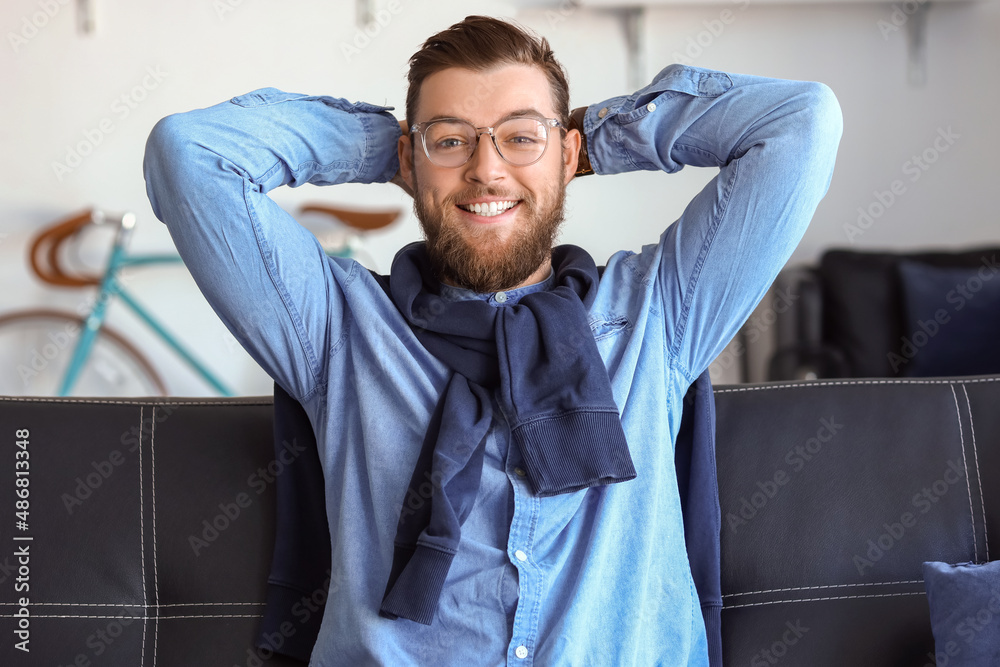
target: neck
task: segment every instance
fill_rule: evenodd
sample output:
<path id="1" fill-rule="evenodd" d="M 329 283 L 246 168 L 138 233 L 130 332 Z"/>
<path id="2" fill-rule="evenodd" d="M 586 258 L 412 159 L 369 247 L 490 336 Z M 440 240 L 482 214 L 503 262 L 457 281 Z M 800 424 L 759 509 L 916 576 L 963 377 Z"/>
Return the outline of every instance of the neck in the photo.
<path id="1" fill-rule="evenodd" d="M 504 287 L 497 291 L 509 291 L 541 282 L 545 280 L 549 275 L 552 269 L 551 258 L 547 257 L 531 275 L 523 281 L 515 285 Z M 466 289 L 472 289 L 467 286 L 459 284 L 446 277 L 441 277 L 441 283 L 454 287 Z"/>

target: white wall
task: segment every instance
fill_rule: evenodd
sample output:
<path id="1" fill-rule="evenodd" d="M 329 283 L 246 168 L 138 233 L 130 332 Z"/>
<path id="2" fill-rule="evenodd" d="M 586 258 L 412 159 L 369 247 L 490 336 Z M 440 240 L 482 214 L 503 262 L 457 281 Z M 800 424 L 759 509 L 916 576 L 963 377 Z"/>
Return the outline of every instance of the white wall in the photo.
<path id="1" fill-rule="evenodd" d="M 0 312 L 42 303 L 74 309 L 86 295 L 42 286 L 29 274 L 24 253 L 30 235 L 46 222 L 87 206 L 136 211 L 140 220 L 134 250 L 170 250 L 170 239 L 146 202 L 141 166 L 144 141 L 155 121 L 170 113 L 208 105 L 264 85 L 392 104 L 402 116 L 406 60 L 428 35 L 472 13 L 513 16 L 516 10 L 504 2 L 400 0 L 401 11 L 357 53 L 344 52 L 357 35 L 353 1 L 199 0 L 113 2 L 96 0 L 96 33 L 82 36 L 77 30 L 75 1 L 7 0 L 0 8 L 0 88 L 5 96 L 0 115 L 0 279 Z M 993 203 L 997 170 L 989 156 L 1000 151 L 1000 133 L 993 118 L 1000 99 L 1000 4 L 986 1 L 932 6 L 927 30 L 927 84 L 917 88 L 907 83 L 905 30 L 883 35 L 877 22 L 891 20 L 891 5 L 725 5 L 648 10 L 645 37 L 646 78 L 679 57 L 701 66 L 770 76 L 824 81 L 838 94 L 845 114 L 845 132 L 834 182 L 792 262 L 813 261 L 826 247 L 851 245 L 847 226 L 898 179 L 904 192 L 852 242 L 856 248 L 950 246 L 1000 243 Z M 568 221 L 562 240 L 584 246 L 601 260 L 619 248 L 635 248 L 656 238 L 711 175 L 705 170 L 686 170 L 669 178 L 652 172 L 586 180 L 569 186 Z M 627 92 L 625 46 L 620 20 L 610 12 L 572 8 L 564 2 L 563 9 L 521 10 L 518 19 L 546 35 L 569 72 L 574 106 Z M 182 267 L 134 272 L 129 283 L 134 292 L 245 394 L 270 394 L 270 382 L 220 325 Z M 306 198 L 360 205 L 405 207 L 408 218 L 390 231 L 373 235 L 368 247 L 384 272 L 397 248 L 420 235 L 407 198 L 392 186 L 348 185 L 322 190 L 309 186 L 275 193 L 275 199 L 291 209 Z M 210 393 L 119 308 L 112 311 L 111 322 L 153 353 L 176 395 Z M 936 135 L 949 129 L 958 137 L 918 179 L 906 165 L 912 156 L 933 148 Z M 69 146 L 100 142 L 69 171 L 53 166 L 66 163 Z M 43 5 L 55 14 L 34 32 L 27 26 L 40 20 Z M 86 244 L 86 256 L 98 256 L 99 237 Z M 726 9 L 732 11 L 721 31 L 715 22 Z"/>

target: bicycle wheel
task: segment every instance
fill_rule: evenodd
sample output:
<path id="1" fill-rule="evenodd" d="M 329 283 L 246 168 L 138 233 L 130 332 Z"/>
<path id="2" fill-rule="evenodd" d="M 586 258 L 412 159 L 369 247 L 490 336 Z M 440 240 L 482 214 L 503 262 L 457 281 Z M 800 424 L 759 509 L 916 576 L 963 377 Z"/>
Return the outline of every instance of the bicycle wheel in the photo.
<path id="1" fill-rule="evenodd" d="M 39 309 L 16 312 L 0 316 L 0 395 L 17 396 L 56 396 L 84 323 L 84 318 L 71 313 L 54 310 Z M 146 396 L 167 394 L 164 383 L 148 361 L 123 336 L 103 325 L 72 392 L 75 396 Z"/>

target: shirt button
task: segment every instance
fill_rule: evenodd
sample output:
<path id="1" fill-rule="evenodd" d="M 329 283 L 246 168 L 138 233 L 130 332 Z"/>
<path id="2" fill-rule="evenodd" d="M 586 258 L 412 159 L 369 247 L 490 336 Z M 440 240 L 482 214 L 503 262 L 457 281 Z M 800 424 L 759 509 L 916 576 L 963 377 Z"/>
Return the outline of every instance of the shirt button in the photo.
<path id="1" fill-rule="evenodd" d="M 527 555 L 521 550 L 517 550 L 514 555 L 518 560 L 523 562 L 527 560 Z"/>
<path id="2" fill-rule="evenodd" d="M 598 113 L 598 118 L 602 119 L 606 116 L 608 112 L 608 108 L 606 107 L 601 109 L 600 109 Z"/>
<path id="3" fill-rule="evenodd" d="M 519 467 L 515 467 L 514 471 L 518 476 L 523 477 L 526 475 L 526 471 Z"/>
<path id="4" fill-rule="evenodd" d="M 515 649 L 515 654 L 517 657 L 522 659 L 527 657 L 528 651 L 525 646 L 521 645 Z"/>
<path id="5" fill-rule="evenodd" d="M 507 294 L 503 291 L 498 291 L 494 296 L 495 300 L 499 303 L 505 303 L 507 300 Z"/>
<path id="6" fill-rule="evenodd" d="M 651 102 L 645 106 L 648 112 L 652 112 L 655 111 L 656 107 L 655 103 Z"/>

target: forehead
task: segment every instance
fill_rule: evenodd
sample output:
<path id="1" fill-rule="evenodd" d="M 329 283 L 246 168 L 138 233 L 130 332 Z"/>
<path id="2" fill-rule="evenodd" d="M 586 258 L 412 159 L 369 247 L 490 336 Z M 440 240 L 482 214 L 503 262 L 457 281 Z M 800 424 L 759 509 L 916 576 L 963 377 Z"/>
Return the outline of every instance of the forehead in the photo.
<path id="1" fill-rule="evenodd" d="M 421 86 L 416 113 L 417 123 L 436 117 L 456 117 L 468 120 L 479 126 L 485 126 L 513 111 L 523 109 L 534 109 L 548 117 L 556 117 L 551 87 L 543 70 L 537 66 L 518 64 L 507 64 L 483 71 L 475 71 L 463 68 L 450 68 L 434 73 L 426 78 Z"/>

